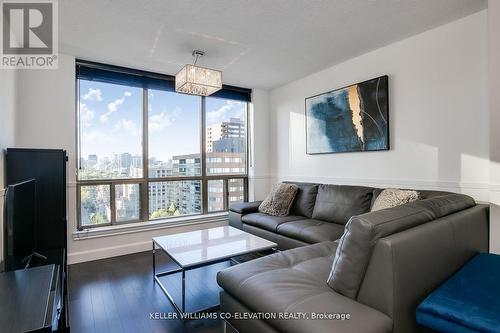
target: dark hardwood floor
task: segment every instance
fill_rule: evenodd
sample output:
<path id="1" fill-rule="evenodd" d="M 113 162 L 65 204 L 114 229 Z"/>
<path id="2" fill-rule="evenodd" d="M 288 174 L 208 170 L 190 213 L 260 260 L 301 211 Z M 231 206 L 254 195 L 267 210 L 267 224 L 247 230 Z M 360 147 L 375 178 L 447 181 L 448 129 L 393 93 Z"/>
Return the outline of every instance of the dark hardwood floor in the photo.
<path id="1" fill-rule="evenodd" d="M 150 313 L 175 313 L 174 309 L 152 277 L 152 260 L 151 251 L 78 264 L 69 265 L 69 304 L 71 332 L 75 333 L 136 332 L 202 332 L 211 333 L 224 331 L 221 320 L 205 319 L 186 321 L 178 319 L 150 319 Z M 187 310 L 191 311 L 218 303 L 218 296 L 220 289 L 216 283 L 216 272 L 230 265 L 228 262 L 218 264 L 186 272 L 186 298 Z M 181 286 L 180 273 L 165 277 L 162 281 L 169 291 L 173 291 L 177 304 L 181 304 L 180 292 Z M 165 255 L 157 255 L 158 271 L 173 268 L 173 263 L 168 262 Z"/>

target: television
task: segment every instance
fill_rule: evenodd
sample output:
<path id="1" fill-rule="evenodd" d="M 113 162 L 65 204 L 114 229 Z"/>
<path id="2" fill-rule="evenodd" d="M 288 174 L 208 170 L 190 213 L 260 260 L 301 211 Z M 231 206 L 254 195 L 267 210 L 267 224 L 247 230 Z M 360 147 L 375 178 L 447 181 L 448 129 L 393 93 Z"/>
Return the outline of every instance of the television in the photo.
<path id="1" fill-rule="evenodd" d="M 37 213 L 36 190 L 36 181 L 33 179 L 8 186 L 5 196 L 4 209 L 4 254 L 5 270 L 7 271 L 31 267 L 35 265 L 33 258 L 44 260 L 44 256 L 36 253 L 37 247 Z"/>

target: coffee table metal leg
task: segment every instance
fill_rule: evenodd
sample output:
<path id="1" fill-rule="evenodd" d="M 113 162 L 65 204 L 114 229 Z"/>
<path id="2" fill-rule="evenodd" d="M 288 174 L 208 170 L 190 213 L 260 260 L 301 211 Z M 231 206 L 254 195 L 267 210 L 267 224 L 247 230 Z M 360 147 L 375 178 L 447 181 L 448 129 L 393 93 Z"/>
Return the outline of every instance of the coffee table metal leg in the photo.
<path id="1" fill-rule="evenodd" d="M 186 270 L 182 269 L 182 311 L 185 312 L 185 271 Z"/>
<path id="2" fill-rule="evenodd" d="M 156 282 L 168 299 L 173 306 L 177 313 L 185 315 L 185 310 L 186 306 L 185 305 L 185 270 L 178 265 L 179 267 L 178 269 L 174 269 L 169 271 L 161 272 L 156 272 L 156 245 L 153 240 L 152 254 L 153 264 L 153 280 Z M 171 294 L 167 290 L 160 280 L 159 278 L 163 276 L 174 274 L 181 272 L 182 274 L 182 308 L 179 308 L 175 302 Z M 171 260 L 175 262 L 171 256 L 167 252 L 166 254 Z"/>
<path id="3" fill-rule="evenodd" d="M 153 280 L 155 280 L 156 274 L 156 270 L 155 253 L 155 244 L 153 240 L 152 245 L 152 257 L 153 261 L 152 265 L 153 269 Z"/>

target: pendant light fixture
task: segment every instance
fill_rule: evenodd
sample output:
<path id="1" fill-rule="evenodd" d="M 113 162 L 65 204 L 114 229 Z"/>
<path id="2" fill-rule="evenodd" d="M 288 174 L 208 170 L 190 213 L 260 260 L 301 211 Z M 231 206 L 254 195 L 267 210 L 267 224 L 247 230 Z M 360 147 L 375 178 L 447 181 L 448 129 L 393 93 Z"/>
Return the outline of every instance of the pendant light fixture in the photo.
<path id="1" fill-rule="evenodd" d="M 194 64 L 187 64 L 175 75 L 175 88 L 176 92 L 194 95 L 204 96 L 208 96 L 223 88 L 222 87 L 222 71 L 211 69 L 197 66 L 198 59 L 205 55 L 205 51 L 195 50 L 192 53 L 194 60 Z"/>

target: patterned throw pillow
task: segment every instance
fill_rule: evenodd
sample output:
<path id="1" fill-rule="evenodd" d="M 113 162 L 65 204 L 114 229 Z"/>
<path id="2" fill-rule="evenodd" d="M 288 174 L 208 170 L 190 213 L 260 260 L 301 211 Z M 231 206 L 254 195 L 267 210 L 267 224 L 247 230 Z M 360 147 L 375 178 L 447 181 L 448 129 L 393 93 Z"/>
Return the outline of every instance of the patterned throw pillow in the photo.
<path id="1" fill-rule="evenodd" d="M 284 216 L 288 215 L 292 204 L 295 197 L 298 191 L 298 186 L 294 184 L 280 183 L 274 185 L 272 191 L 268 195 L 264 201 L 260 204 L 259 208 L 259 212 L 264 213 L 275 216 Z"/>
<path id="2" fill-rule="evenodd" d="M 419 200 L 419 192 L 412 190 L 390 189 L 384 189 L 375 200 L 371 209 L 371 211 L 377 211 L 383 209 L 395 207 L 407 203 Z"/>

